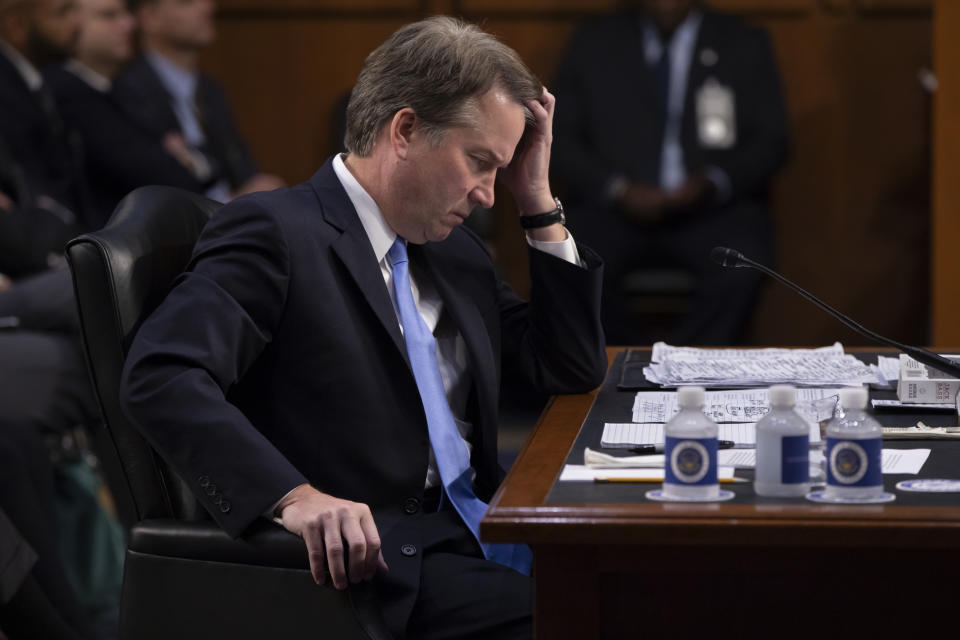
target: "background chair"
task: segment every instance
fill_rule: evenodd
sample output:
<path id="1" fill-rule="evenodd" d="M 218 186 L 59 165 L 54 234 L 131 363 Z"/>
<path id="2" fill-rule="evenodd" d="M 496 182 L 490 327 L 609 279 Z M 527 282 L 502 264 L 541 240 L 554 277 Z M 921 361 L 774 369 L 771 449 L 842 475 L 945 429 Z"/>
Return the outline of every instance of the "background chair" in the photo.
<path id="1" fill-rule="evenodd" d="M 95 429 L 95 441 L 122 521 L 129 530 L 120 613 L 120 638 L 330 638 L 389 638 L 368 582 L 354 585 L 342 592 L 313 583 L 303 540 L 266 520 L 256 523 L 241 539 L 232 539 L 209 518 L 184 482 L 169 468 L 122 413 L 117 396 L 124 358 L 138 327 L 165 296 L 174 278 L 185 268 L 202 227 L 221 204 L 176 188 L 150 186 L 135 190 L 121 202 L 104 229 L 75 238 L 67 245 L 67 256 L 73 276 L 88 366 L 103 419 L 102 428 Z"/>

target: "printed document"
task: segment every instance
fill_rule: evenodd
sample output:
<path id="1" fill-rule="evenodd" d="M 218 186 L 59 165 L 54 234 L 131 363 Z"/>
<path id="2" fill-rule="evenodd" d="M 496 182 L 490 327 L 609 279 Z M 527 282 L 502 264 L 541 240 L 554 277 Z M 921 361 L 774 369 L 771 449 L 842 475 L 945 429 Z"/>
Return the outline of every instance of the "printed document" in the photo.
<path id="1" fill-rule="evenodd" d="M 690 385 L 735 387 L 740 386 L 765 386 L 778 383 L 789 383 L 798 386 L 856 386 L 867 383 L 885 383 L 875 365 L 866 365 L 852 355 L 844 354 L 841 343 L 817 349 L 701 349 L 673 346 L 658 342 L 653 349 L 650 366 L 644 369 L 645 378 L 664 387 Z"/>
<path id="2" fill-rule="evenodd" d="M 756 422 L 770 410 L 768 389 L 709 391 L 705 393 L 703 412 L 716 423 L 733 422 Z M 637 392 L 634 400 L 632 421 L 640 423 L 666 423 L 679 411 L 676 392 L 670 391 Z M 799 388 L 797 392 L 796 410 L 806 419 L 811 422 L 818 422 L 832 418 L 839 399 L 839 391 L 835 389 L 813 388 Z"/>
<path id="3" fill-rule="evenodd" d="M 624 449 L 642 445 L 661 444 L 665 442 L 664 430 L 665 424 L 637 423 L 605 423 L 600 445 L 605 448 L 615 448 Z M 724 423 L 718 425 L 718 439 L 734 441 L 736 448 L 745 448 L 756 447 L 756 428 L 755 423 Z M 811 423 L 810 434 L 811 443 L 821 442 L 819 425 Z"/>

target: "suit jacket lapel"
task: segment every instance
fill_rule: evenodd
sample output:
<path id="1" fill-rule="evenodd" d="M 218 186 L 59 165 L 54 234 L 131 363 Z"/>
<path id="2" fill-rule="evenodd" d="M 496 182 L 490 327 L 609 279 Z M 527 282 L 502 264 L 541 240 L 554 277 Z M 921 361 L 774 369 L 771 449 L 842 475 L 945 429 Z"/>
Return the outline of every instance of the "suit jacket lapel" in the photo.
<path id="1" fill-rule="evenodd" d="M 331 246 L 334 252 L 344 265 L 355 283 L 409 366 L 408 356 L 394 308 L 385 286 L 382 274 L 368 237 L 352 204 L 333 170 L 332 161 L 328 161 L 311 179 L 311 183 L 317 193 L 325 220 L 343 233 Z"/>

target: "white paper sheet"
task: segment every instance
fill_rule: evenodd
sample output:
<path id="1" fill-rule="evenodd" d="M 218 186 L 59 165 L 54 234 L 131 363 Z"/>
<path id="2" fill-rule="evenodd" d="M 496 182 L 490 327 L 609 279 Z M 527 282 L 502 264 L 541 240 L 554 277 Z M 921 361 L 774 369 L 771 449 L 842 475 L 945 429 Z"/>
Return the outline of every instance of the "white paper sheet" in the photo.
<path id="1" fill-rule="evenodd" d="M 679 347 L 658 343 L 653 347 L 652 364 L 643 370 L 647 379 L 662 386 L 671 387 L 695 384 L 705 386 L 765 386 L 776 383 L 790 383 L 800 386 L 822 386 L 831 385 L 854 386 L 866 383 L 883 383 L 875 366 L 866 365 L 851 355 L 845 355 L 840 344 L 818 349 L 740 349 L 728 350 Z"/>
<path id="2" fill-rule="evenodd" d="M 665 443 L 664 424 L 636 423 L 605 423 L 603 433 L 601 437 L 601 446 L 605 448 L 618 448 L 623 449 L 643 445 Z M 747 448 L 756 446 L 756 428 L 755 423 L 724 423 L 718 425 L 718 440 L 732 440 L 737 448 Z M 811 442 L 821 442 L 819 426 L 811 424 L 810 432 Z"/>
<path id="3" fill-rule="evenodd" d="M 717 423 L 725 423 L 756 422 L 770 410 L 768 389 L 708 391 L 704 395 L 704 413 Z M 634 400 L 632 421 L 640 423 L 665 423 L 679 411 L 677 404 L 677 393 L 673 391 L 654 391 L 650 392 L 637 392 Z M 839 398 L 839 391 L 834 388 L 798 388 L 797 393 L 797 401 L 796 410 L 809 421 L 818 422 L 832 417 L 834 408 Z"/>
<path id="4" fill-rule="evenodd" d="M 661 454 L 630 456 L 614 456 L 586 448 L 584 458 L 585 465 L 595 469 L 628 468 L 663 468 L 665 464 L 665 456 Z M 752 449 L 729 449 L 718 451 L 718 467 L 751 468 L 755 467 L 755 458 Z"/>
<path id="5" fill-rule="evenodd" d="M 950 411 L 955 410 L 956 406 L 954 403 L 904 403 L 896 399 L 871 399 L 872 408 L 904 408 L 930 410 L 937 410 Z"/>
<path id="6" fill-rule="evenodd" d="M 642 478 L 651 480 L 651 482 L 662 481 L 664 474 L 663 468 L 632 468 L 610 469 L 593 469 L 583 465 L 571 465 L 567 464 L 560 475 L 559 481 L 592 481 L 596 479 L 619 478 Z M 718 479 L 727 480 L 734 478 L 734 469 L 730 467 L 717 467 Z"/>
<path id="7" fill-rule="evenodd" d="M 929 457 L 931 449 L 915 449 L 911 450 L 893 449 L 884 449 L 882 452 L 882 467 L 883 473 L 892 474 L 918 474 Z"/>
<path id="8" fill-rule="evenodd" d="M 878 362 L 877 366 L 881 377 L 885 379 L 888 385 L 898 383 L 900 366 L 899 363 L 899 357 L 894 357 L 878 356 Z"/>
<path id="9" fill-rule="evenodd" d="M 883 474 L 919 474 L 931 451 L 930 449 L 915 449 L 911 450 L 895 449 L 883 449 L 881 463 Z M 825 457 L 824 452 L 816 451 L 811 451 L 810 456 L 811 464 L 823 464 Z"/>
<path id="10" fill-rule="evenodd" d="M 654 343 L 650 360 L 656 364 L 668 358 L 696 360 L 707 358 L 744 358 L 771 357 L 784 354 L 807 353 L 825 355 L 844 355 L 843 345 L 837 341 L 831 346 L 807 349 L 768 348 L 729 349 L 709 349 L 668 345 L 662 341 Z"/>

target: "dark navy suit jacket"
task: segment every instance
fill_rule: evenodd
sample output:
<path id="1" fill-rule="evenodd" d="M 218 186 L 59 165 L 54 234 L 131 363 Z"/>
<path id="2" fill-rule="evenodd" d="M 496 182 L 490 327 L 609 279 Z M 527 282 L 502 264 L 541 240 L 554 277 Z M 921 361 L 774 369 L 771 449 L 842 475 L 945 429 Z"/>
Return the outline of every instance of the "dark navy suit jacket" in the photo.
<path id="1" fill-rule="evenodd" d="M 87 217 L 87 200 L 81 179 L 81 152 L 78 141 L 64 125 L 46 88 L 34 93 L 8 58 L 0 51 L 0 191 L 13 200 L 15 209 L 0 216 L 0 272 L 17 277 L 46 270 L 50 255 L 61 255 L 66 242 L 79 233 L 92 228 Z M 41 195 L 54 201 L 39 202 Z"/>
<path id="2" fill-rule="evenodd" d="M 332 495 L 370 505 L 392 574 L 407 574 L 412 585 L 418 585 L 419 559 L 401 556 L 401 544 L 419 545 L 418 516 L 403 513 L 405 500 L 423 497 L 429 450 L 428 428 L 395 313 L 374 252 L 358 216 L 329 161 L 308 182 L 289 188 L 250 195 L 225 206 L 205 227 L 187 271 L 176 282 L 168 297 L 138 331 L 125 365 L 121 395 L 126 411 L 227 532 L 235 537 L 294 486 L 306 482 Z M 496 419 L 502 370 L 518 373 L 546 393 L 584 392 L 601 383 L 607 365 L 599 314 L 602 262 L 587 246 L 578 247 L 586 269 L 536 250 L 531 250 L 532 302 L 528 304 L 496 278 L 490 255 L 475 234 L 460 226 L 443 242 L 409 246 L 411 266 L 428 270 L 467 347 L 473 386 L 467 407 L 478 496 L 489 501 L 503 476 L 496 459 Z"/>
<path id="3" fill-rule="evenodd" d="M 213 172 L 211 183 L 224 177 L 235 190 L 259 171 L 257 166 L 237 126 L 227 99 L 221 87 L 209 76 L 200 73 L 196 91 L 196 99 L 206 143 L 201 150 L 210 162 Z M 171 97 L 146 58 L 140 57 L 118 76 L 114 83 L 113 92 L 129 113 L 138 123 L 161 139 L 167 132 L 182 132 L 171 103 Z"/>
<path id="4" fill-rule="evenodd" d="M 45 87 L 37 92 L 32 92 L 14 65 L 0 51 L 0 137 L 23 179 L 17 186 L 21 193 L 7 193 L 23 206 L 31 206 L 34 198 L 41 195 L 52 198 L 71 212 L 79 223 L 83 221 L 84 196 L 80 179 L 80 148 L 60 117 L 49 92 Z"/>
<path id="5" fill-rule="evenodd" d="M 109 218 L 119 201 L 135 188 L 150 184 L 174 186 L 202 194 L 206 186 L 161 147 L 163 136 L 146 128 L 124 109 L 112 93 L 98 91 L 72 72 L 61 67 L 54 67 L 45 71 L 45 76 L 56 99 L 59 110 L 68 127 L 77 132 L 83 142 L 84 156 L 84 173 L 88 189 L 91 213 L 91 227 L 100 228 Z"/>

